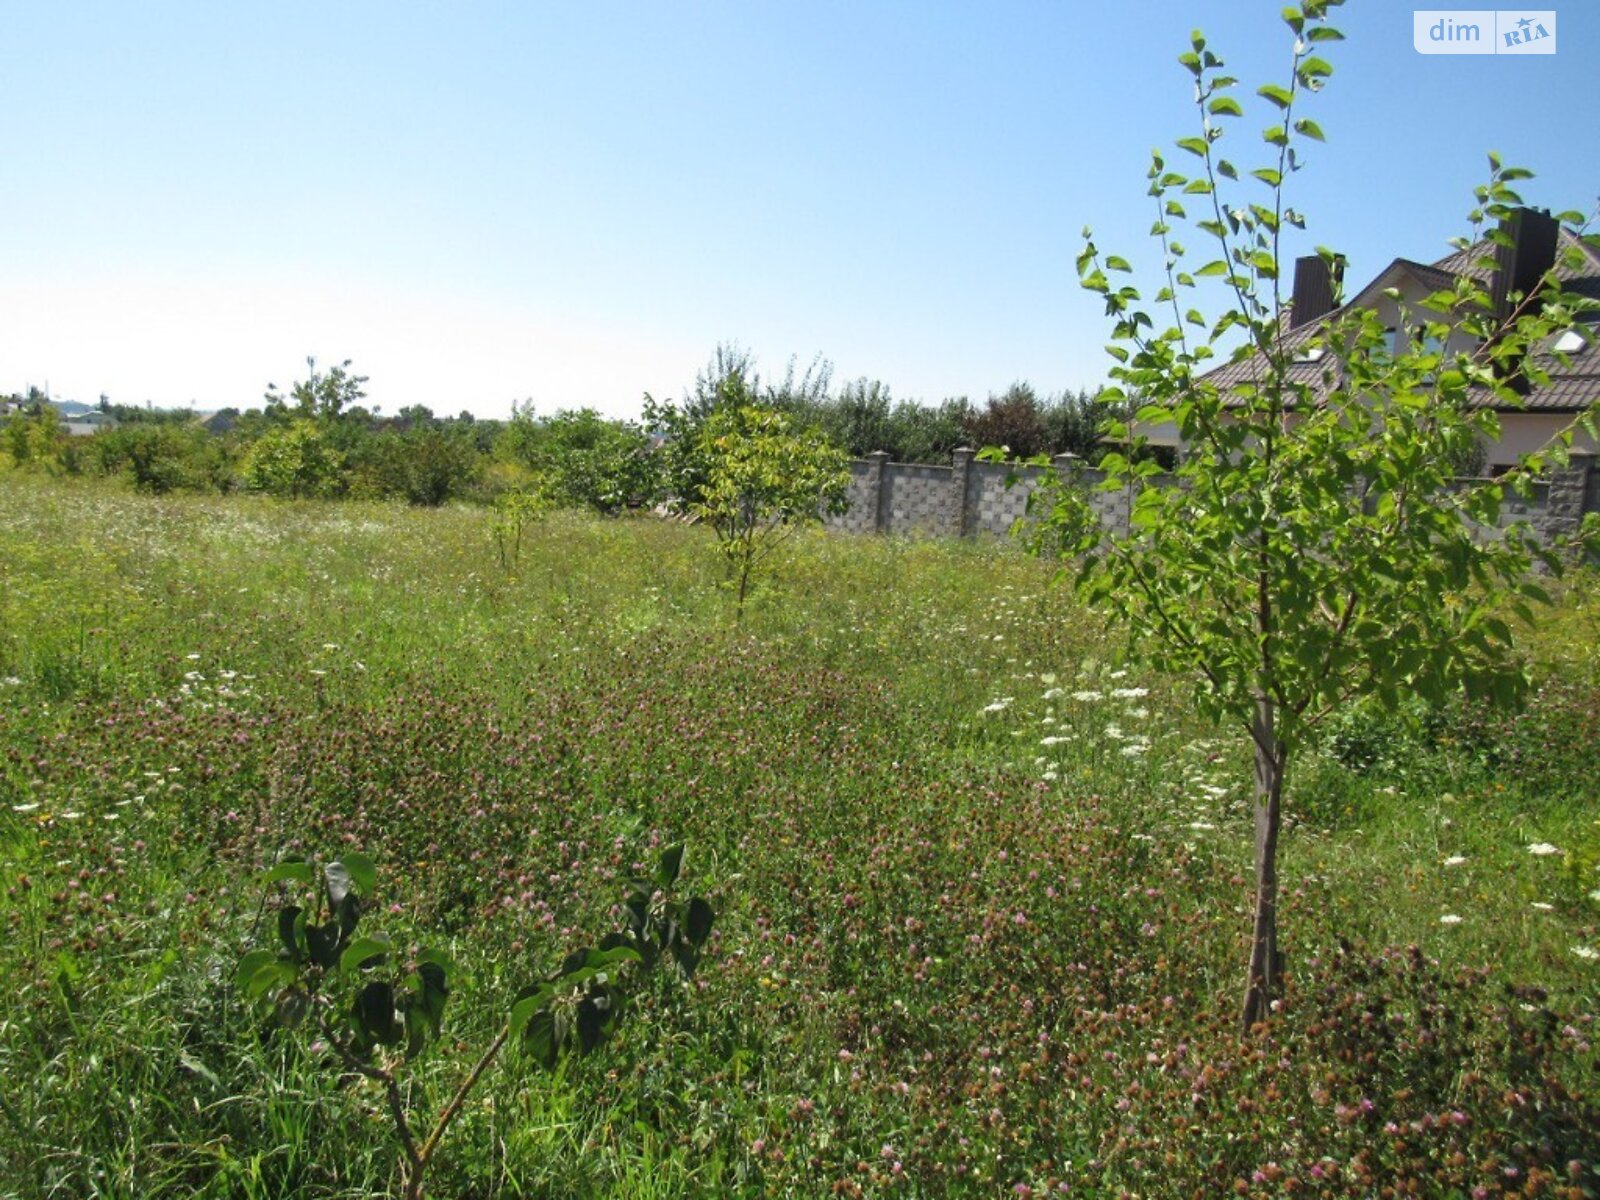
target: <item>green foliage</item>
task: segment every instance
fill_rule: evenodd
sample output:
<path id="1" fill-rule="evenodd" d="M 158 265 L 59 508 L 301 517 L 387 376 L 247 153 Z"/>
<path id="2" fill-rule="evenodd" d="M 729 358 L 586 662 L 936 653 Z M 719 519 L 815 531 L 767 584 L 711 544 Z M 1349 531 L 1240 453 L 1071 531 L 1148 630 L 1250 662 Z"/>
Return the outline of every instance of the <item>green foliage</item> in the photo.
<path id="1" fill-rule="evenodd" d="M 15 466 L 55 473 L 63 469 L 70 451 L 70 438 L 62 427 L 60 416 L 52 406 L 43 402 L 36 403 L 13 411 L 0 429 L 0 440 Z"/>
<path id="2" fill-rule="evenodd" d="M 357 407 L 366 394 L 364 389 L 369 377 L 352 374 L 350 359 L 324 372 L 318 373 L 315 356 L 306 358 L 308 377 L 293 384 L 287 396 L 280 392 L 275 384 L 269 384 L 264 398 L 268 412 L 285 411 L 300 418 L 327 421 L 337 420 L 347 409 Z"/>
<path id="3" fill-rule="evenodd" d="M 451 961 L 440 950 L 421 948 L 401 957 L 388 936 L 356 933 L 364 910 L 377 887 L 377 868 L 366 855 L 350 852 L 319 867 L 298 856 L 284 859 L 262 875 L 262 885 L 311 889 L 275 910 L 276 946 L 246 952 L 235 971 L 238 991 L 262 1017 L 291 1032 L 307 1026 L 331 1046 L 343 1067 L 379 1084 L 385 1089 L 390 1119 L 405 1155 L 404 1200 L 420 1200 L 432 1157 L 469 1096 L 508 1040 L 521 1046 L 534 1063 L 550 1071 L 568 1054 L 588 1054 L 614 1031 L 623 1012 L 630 971 L 650 972 L 663 953 L 670 953 L 685 976 L 692 973 L 715 919 L 711 905 L 701 896 L 680 902 L 671 895 L 685 854 L 681 843 L 664 850 L 653 878 L 631 881 L 628 929 L 608 936 L 598 947 L 575 950 L 549 978 L 517 993 L 501 1030 L 462 1081 L 424 1138 L 415 1131 L 400 1072 L 442 1037 L 445 1007 L 451 995 Z"/>
<path id="4" fill-rule="evenodd" d="M 383 1084 L 347 1067 L 309 1025 L 265 1028 L 229 983 L 244 949 L 282 947 L 252 879 L 289 847 L 374 850 L 381 876 L 353 935 L 391 938 L 390 971 L 420 946 L 450 954 L 442 1038 L 413 1059 L 380 1044 L 366 1065 L 396 1063 L 408 1112 L 431 1126 L 507 1019 L 515 992 L 628 922 L 629 878 L 654 874 L 662 847 L 689 840 L 683 879 L 717 903 L 705 961 L 687 985 L 667 954 L 606 1041 L 545 1073 L 510 1039 L 463 1105 L 428 1168 L 430 1196 L 658 1196 L 865 1195 L 1133 1194 L 1164 1200 L 1245 1191 L 1327 1196 L 1494 1194 L 1595 1185 L 1595 938 L 1593 789 L 1577 792 L 1599 684 L 1596 577 L 1569 573 L 1530 647 L 1544 686 L 1498 756 L 1499 720 L 1467 721 L 1403 782 L 1307 758 L 1290 783 L 1282 918 L 1300 947 L 1268 1033 L 1241 1039 L 1230 984 L 1250 889 L 1240 852 L 1250 828 L 1246 756 L 1197 717 L 1186 691 L 1108 660 L 1104 623 L 1012 545 L 795 534 L 784 555 L 787 586 L 733 630 L 719 621 L 704 528 L 554 512 L 524 541 L 515 573 L 486 569 L 492 511 L 363 503 L 274 505 L 180 492 L 156 502 L 92 480 L 0 476 L 0 968 L 10 985 L 0 1031 L 0 1187 L 21 1196 L 340 1198 L 393 1194 L 403 1162 Z M 1340 771 L 1358 818 L 1310 824 L 1312 770 Z"/>
<path id="5" fill-rule="evenodd" d="M 345 485 L 344 475 L 345 455 L 332 444 L 326 425 L 314 420 L 298 418 L 285 425 L 268 430 L 248 447 L 241 464 L 241 478 L 246 488 L 285 498 L 328 498 L 341 494 Z"/>
<path id="6" fill-rule="evenodd" d="M 631 422 L 609 420 L 592 409 L 559 412 L 550 418 L 538 419 L 529 408 L 516 409 L 501 439 L 501 452 L 528 467 L 540 480 L 540 491 L 559 507 L 587 508 L 607 515 L 655 503 L 658 496 L 658 464 L 645 433 Z"/>
<path id="7" fill-rule="evenodd" d="M 508 571 L 513 570 L 519 565 L 525 529 L 531 524 L 543 518 L 555 504 L 543 491 L 515 489 L 504 492 L 495 499 L 491 533 L 501 567 Z"/>
<path id="8" fill-rule="evenodd" d="M 385 493 L 403 498 L 410 504 L 433 507 L 469 494 L 478 474 L 479 456 L 469 436 L 455 428 L 446 429 L 425 425 L 414 425 L 403 433 L 382 435 L 378 454 Z"/>
<path id="9" fill-rule="evenodd" d="M 1193 76 L 1204 135 L 1177 142 L 1200 162 L 1198 174 L 1184 174 L 1155 153 L 1148 177 L 1166 278 L 1147 310 L 1140 289 L 1111 278 L 1131 266 L 1088 241 L 1077 262 L 1083 286 L 1101 296 L 1113 321 L 1111 404 L 1138 396 L 1136 419 L 1111 424 L 1112 437 L 1134 448 L 1102 459 L 1103 490 L 1133 494 L 1128 532 L 1103 531 L 1084 495 L 1052 478 L 1035 498 L 1042 518 L 1033 544 L 1073 560 L 1081 593 L 1124 625 L 1132 657 L 1195 681 L 1200 710 L 1246 734 L 1255 750 L 1258 794 L 1256 938 L 1245 1008 L 1246 1023 L 1264 1014 L 1276 980 L 1276 852 L 1282 780 L 1313 729 L 1357 696 L 1392 711 L 1414 696 L 1438 706 L 1460 693 L 1511 700 L 1527 687 L 1507 616 L 1525 619 L 1546 593 L 1528 577 L 1535 562 L 1557 571 L 1560 558 L 1518 525 L 1493 540 L 1476 536 L 1479 525 L 1496 526 L 1506 490 L 1521 488 L 1563 449 L 1530 457 L 1510 480 L 1456 488 L 1452 466 L 1493 428 L 1493 415 L 1476 401 L 1481 391 L 1509 404 L 1531 348 L 1572 324 L 1586 303 L 1563 293 L 1553 270 L 1541 284 L 1540 301 L 1501 319 L 1481 279 L 1466 274 L 1413 310 L 1402 302 L 1402 326 L 1423 328 L 1428 337 L 1392 350 L 1375 312 L 1345 310 L 1310 340 L 1329 362 L 1317 389 L 1291 370 L 1295 355 L 1284 341 L 1280 261 L 1281 231 L 1303 222 L 1284 200 L 1285 181 L 1301 165 L 1299 145 L 1322 134 L 1294 116 L 1305 94 L 1319 90 L 1332 68 L 1310 48 L 1337 35 L 1324 21 L 1331 2 L 1285 13 L 1296 40 L 1288 86 L 1260 90 L 1278 112 L 1266 133 L 1270 164 L 1251 173 L 1271 189 L 1265 204 L 1221 195 L 1238 171 L 1220 155 L 1236 83 L 1198 32 L 1182 61 Z M 1172 476 L 1138 455 L 1148 427 L 1176 427 L 1186 451 Z M 1473 219 L 1502 218 L 1520 201 L 1507 182 L 1525 174 L 1496 165 Z M 1222 387 L 1204 373 L 1239 334 L 1256 368 L 1244 382 Z M 1183 296 L 1209 277 L 1221 281 L 1222 315 L 1185 320 Z M 1192 270 L 1169 222 L 1189 219 L 1213 248 L 1213 258 Z M 1452 334 L 1437 313 L 1461 314 L 1456 328 L 1476 349 L 1446 356 L 1425 347 Z M 1187 218 L 1181 197 L 1200 196 L 1205 216 Z"/>
<path id="10" fill-rule="evenodd" d="M 846 457 L 814 431 L 798 429 L 783 413 L 742 404 L 718 409 L 705 421 L 693 448 L 697 471 L 703 471 L 704 482 L 686 509 L 711 526 L 737 591 L 737 611 L 741 617 L 754 571 L 768 560 L 776 547 L 798 528 L 845 508 L 849 477 Z"/>
<path id="11" fill-rule="evenodd" d="M 981 446 L 1002 445 L 1017 457 L 1030 458 L 1049 453 L 1047 435 L 1036 394 L 1027 383 L 1017 382 L 1000 396 L 991 396 L 985 409 L 971 414 L 966 424 L 966 432 L 973 443 Z"/>
<path id="12" fill-rule="evenodd" d="M 229 490 L 232 484 L 231 462 L 223 444 L 196 427 L 169 421 L 146 421 L 114 427 L 93 435 L 86 450 L 97 472 L 108 475 L 126 473 L 137 491 L 162 495 L 174 491 Z"/>

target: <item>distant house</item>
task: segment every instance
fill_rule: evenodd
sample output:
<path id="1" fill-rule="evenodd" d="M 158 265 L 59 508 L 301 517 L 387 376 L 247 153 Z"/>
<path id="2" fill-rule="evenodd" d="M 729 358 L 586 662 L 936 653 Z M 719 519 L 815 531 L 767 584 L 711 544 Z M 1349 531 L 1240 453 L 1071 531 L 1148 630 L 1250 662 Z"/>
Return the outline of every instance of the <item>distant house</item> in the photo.
<path id="1" fill-rule="evenodd" d="M 97 411 L 86 411 L 63 419 L 63 425 L 69 436 L 88 436 L 117 426 L 118 422 L 109 414 Z"/>
<path id="2" fill-rule="evenodd" d="M 1424 311 L 1421 302 L 1433 293 L 1451 288 L 1462 273 L 1482 281 L 1504 315 L 1510 314 L 1510 293 L 1531 293 L 1544 273 L 1575 247 L 1582 258 L 1579 267 L 1560 265 L 1555 273 L 1565 289 L 1600 301 L 1600 254 L 1545 212 L 1521 207 L 1501 225 L 1512 241 L 1508 248 L 1484 241 L 1429 264 L 1397 257 L 1341 306 L 1333 302 L 1340 271 L 1315 255 L 1297 260 L 1291 304 L 1283 316 L 1285 348 L 1292 354 L 1289 382 L 1306 384 L 1314 394 L 1333 383 L 1321 349 L 1308 343 L 1327 323 L 1360 308 L 1375 311 L 1399 346 L 1419 331 L 1402 327 L 1402 305 L 1414 323 L 1424 319 L 1451 324 L 1450 316 Z M 1482 402 L 1497 407 L 1501 429 L 1500 441 L 1485 448 L 1490 471 L 1512 466 L 1521 455 L 1545 447 L 1576 415 L 1600 398 L 1600 353 L 1593 313 L 1585 334 L 1569 332 L 1534 350 L 1540 365 L 1550 374 L 1549 383 L 1526 388 L 1520 407 L 1506 406 L 1482 392 Z M 1209 370 L 1201 379 L 1224 392 L 1253 378 L 1258 367 L 1256 355 Z M 1163 426 L 1142 430 L 1154 444 L 1179 445 L 1176 428 Z M 1477 346 L 1466 334 L 1456 332 L 1441 349 L 1450 352 L 1472 352 Z M 1574 448 L 1594 452 L 1598 446 L 1581 432 L 1575 436 Z M 1497 264 L 1491 273 L 1477 263 L 1490 256 Z M 1565 365 L 1554 356 L 1558 350 L 1570 360 Z"/>

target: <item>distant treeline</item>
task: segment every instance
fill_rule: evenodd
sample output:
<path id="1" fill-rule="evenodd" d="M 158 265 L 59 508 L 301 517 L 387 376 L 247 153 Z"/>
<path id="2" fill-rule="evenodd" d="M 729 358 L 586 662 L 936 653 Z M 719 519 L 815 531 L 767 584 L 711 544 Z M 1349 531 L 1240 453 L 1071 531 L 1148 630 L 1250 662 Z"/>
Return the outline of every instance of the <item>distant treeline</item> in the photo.
<path id="1" fill-rule="evenodd" d="M 386 417 L 365 406 L 367 377 L 353 373 L 349 362 L 324 370 L 308 359 L 308 376 L 285 392 L 270 384 L 260 409 L 227 408 L 209 415 L 112 403 L 104 398 L 91 414 L 66 415 L 36 391 L 3 399 L 8 412 L 0 426 L 0 459 L 17 468 L 126 478 L 142 492 L 253 490 L 287 497 L 397 499 L 432 506 L 453 499 L 490 501 L 509 491 L 536 492 L 553 504 L 612 512 L 659 503 L 669 491 L 656 450 L 662 442 L 705 420 L 737 380 L 739 393 L 787 414 L 856 458 L 884 450 L 893 461 L 944 464 L 957 446 L 1005 445 L 1015 455 L 1072 452 L 1091 460 L 1099 457 L 1098 429 L 1113 412 L 1093 394 L 1080 391 L 1043 396 L 1021 381 L 975 405 L 963 396 L 932 405 L 892 398 L 888 385 L 864 378 L 833 387 L 830 364 L 820 358 L 802 372 L 792 362 L 779 380 L 763 380 L 751 356 L 736 347 L 722 346 L 679 402 L 660 402 L 647 395 L 642 421 L 611 420 L 590 409 L 564 410 L 547 417 L 517 405 L 510 420 L 477 419 L 469 412 L 442 417 L 420 404 Z M 105 422 L 90 436 L 69 434 L 66 422 Z"/>

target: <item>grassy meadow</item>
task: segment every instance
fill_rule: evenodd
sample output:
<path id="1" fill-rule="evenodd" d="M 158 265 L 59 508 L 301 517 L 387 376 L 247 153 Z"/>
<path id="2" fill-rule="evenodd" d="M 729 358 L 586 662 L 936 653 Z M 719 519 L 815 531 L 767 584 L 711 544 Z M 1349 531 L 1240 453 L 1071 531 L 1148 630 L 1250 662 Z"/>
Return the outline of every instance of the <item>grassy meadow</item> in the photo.
<path id="1" fill-rule="evenodd" d="M 262 870 L 289 853 L 367 852 L 382 872 L 375 921 L 401 944 L 441 945 L 458 965 L 446 1031 L 407 1084 L 413 1105 L 435 1111 L 497 1028 L 515 991 L 615 925 L 626 878 L 666 843 L 687 840 L 686 881 L 719 911 L 704 965 L 691 983 L 644 997 L 599 1052 L 547 1074 L 508 1054 L 473 1095 L 440 1160 L 429 1193 L 439 1197 L 1600 1195 L 1600 820 L 1600 581 L 1576 577 L 1526 643 L 1541 688 L 1520 714 L 1457 706 L 1406 722 L 1350 712 L 1292 777 L 1283 863 L 1288 993 L 1264 1035 L 1237 1035 L 1250 891 L 1249 759 L 1240 738 L 1196 722 L 1183 687 L 1122 668 L 1115 638 L 1014 547 L 805 534 L 793 542 L 737 627 L 705 530 L 669 522 L 553 515 L 527 529 L 516 562 L 501 560 L 487 510 L 208 497 L 140 498 L 111 487 L 11 476 L 0 488 L 0 1197 L 365 1197 L 393 1190 L 399 1162 L 380 1094 L 303 1039 L 267 1032 L 233 987 L 236 961 L 261 938 Z"/>

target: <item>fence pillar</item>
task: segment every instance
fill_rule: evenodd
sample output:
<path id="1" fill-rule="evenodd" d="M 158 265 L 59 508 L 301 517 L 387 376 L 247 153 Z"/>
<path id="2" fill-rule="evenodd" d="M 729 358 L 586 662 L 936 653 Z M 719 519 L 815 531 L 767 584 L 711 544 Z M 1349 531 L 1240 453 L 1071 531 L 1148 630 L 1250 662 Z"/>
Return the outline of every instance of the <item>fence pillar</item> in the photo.
<path id="1" fill-rule="evenodd" d="M 1547 516 L 1547 533 L 1556 537 L 1575 535 L 1581 527 L 1590 496 L 1590 479 L 1595 467 L 1595 453 L 1587 450 L 1572 450 L 1567 466 L 1548 469 Z"/>
<path id="2" fill-rule="evenodd" d="M 957 537 L 968 537 L 971 532 L 971 521 L 967 505 L 969 479 L 975 451 L 972 447 L 962 446 L 952 451 L 952 473 L 947 520 L 950 533 Z"/>
<path id="3" fill-rule="evenodd" d="M 865 491 L 872 512 L 871 531 L 878 533 L 884 532 L 887 526 L 887 517 L 884 504 L 884 475 L 883 468 L 889 457 L 887 451 L 872 451 L 867 457 L 868 467 Z"/>

